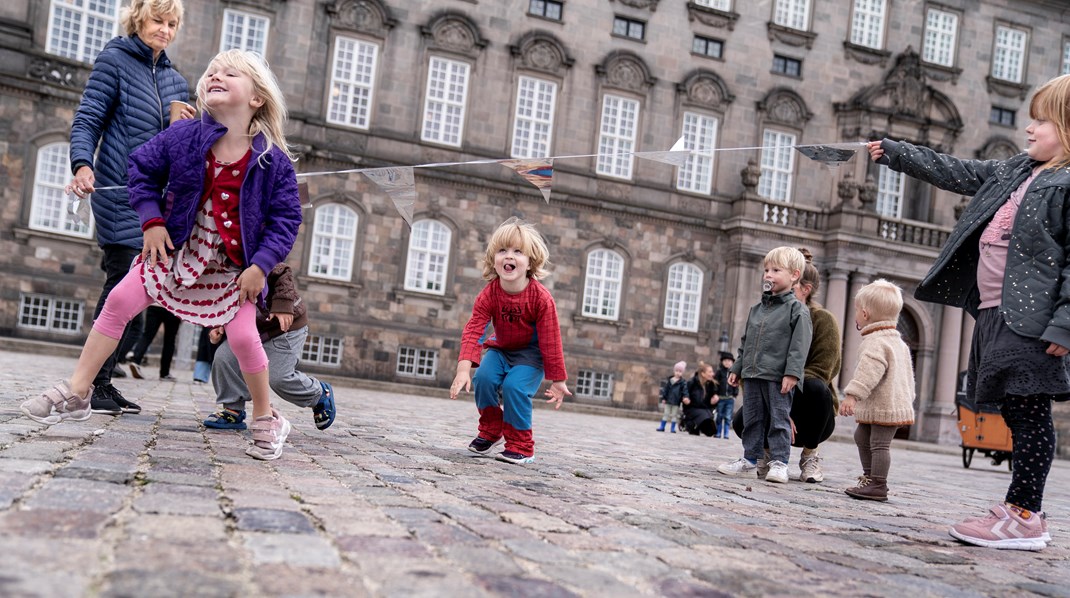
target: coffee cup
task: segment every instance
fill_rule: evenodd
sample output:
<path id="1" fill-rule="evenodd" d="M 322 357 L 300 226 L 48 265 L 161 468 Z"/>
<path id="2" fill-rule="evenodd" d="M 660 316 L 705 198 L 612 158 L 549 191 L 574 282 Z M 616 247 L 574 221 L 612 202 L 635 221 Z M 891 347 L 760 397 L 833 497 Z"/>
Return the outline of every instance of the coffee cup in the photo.
<path id="1" fill-rule="evenodd" d="M 170 121 L 175 122 L 179 120 L 194 118 L 196 115 L 196 108 L 192 105 L 183 101 L 176 100 L 170 102 Z"/>

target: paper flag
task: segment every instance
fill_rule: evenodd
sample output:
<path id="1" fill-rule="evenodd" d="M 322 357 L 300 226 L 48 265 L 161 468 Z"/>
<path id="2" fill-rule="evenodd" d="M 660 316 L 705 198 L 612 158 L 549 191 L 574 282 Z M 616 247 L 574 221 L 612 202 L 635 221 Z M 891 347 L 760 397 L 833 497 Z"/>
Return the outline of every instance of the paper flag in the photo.
<path id="1" fill-rule="evenodd" d="M 824 164 L 831 169 L 834 169 L 850 160 L 854 156 L 856 151 L 866 145 L 862 142 L 856 142 L 852 143 L 811 145 L 800 145 L 794 146 L 798 151 L 810 159 Z"/>
<path id="2" fill-rule="evenodd" d="M 684 166 L 691 158 L 692 154 L 691 150 L 686 149 L 685 138 L 681 137 L 677 141 L 668 151 L 656 151 L 638 152 L 634 153 L 635 156 L 673 165 L 679 167 Z"/>
<path id="3" fill-rule="evenodd" d="M 82 199 L 72 193 L 69 197 L 67 204 L 67 211 L 74 222 L 80 225 L 89 226 L 91 222 L 91 210 L 89 197 Z"/>
<path id="4" fill-rule="evenodd" d="M 519 159 L 501 160 L 500 163 L 511 169 L 541 191 L 545 201 L 549 204 L 553 171 L 553 158 L 537 158 L 535 159 Z"/>
<path id="5" fill-rule="evenodd" d="M 365 175 L 390 197 L 396 208 L 411 228 L 414 208 L 416 200 L 416 192 L 413 171 L 413 167 L 409 166 L 401 167 L 388 167 L 369 169 L 360 171 Z"/>

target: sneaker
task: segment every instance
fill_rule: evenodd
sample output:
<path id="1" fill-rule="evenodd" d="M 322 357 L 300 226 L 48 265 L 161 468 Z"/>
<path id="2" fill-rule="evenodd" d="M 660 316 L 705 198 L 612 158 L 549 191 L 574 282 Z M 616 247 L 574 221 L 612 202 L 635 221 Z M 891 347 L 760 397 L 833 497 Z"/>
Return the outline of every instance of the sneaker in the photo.
<path id="1" fill-rule="evenodd" d="M 206 428 L 244 430 L 248 427 L 244 422 L 246 414 L 244 410 L 233 410 L 226 408 L 222 408 L 204 420 L 203 424 Z"/>
<path id="2" fill-rule="evenodd" d="M 322 393 L 317 404 L 313 408 L 315 426 L 320 430 L 324 430 L 328 428 L 333 424 L 336 414 L 336 407 L 333 392 L 333 388 L 329 383 L 320 381 Z"/>
<path id="3" fill-rule="evenodd" d="M 768 463 L 768 471 L 764 478 L 767 482 L 782 483 L 787 483 L 789 478 L 788 473 L 788 468 L 787 464 L 778 460 L 773 460 Z"/>
<path id="4" fill-rule="evenodd" d="M 800 481 L 811 483 L 819 483 L 823 481 L 823 473 L 819 463 L 820 459 L 816 450 L 811 452 L 808 456 L 804 458 L 800 457 L 800 468 L 801 470 L 799 478 Z"/>
<path id="5" fill-rule="evenodd" d="M 139 414 L 141 411 L 141 407 L 137 404 L 131 401 L 127 400 L 124 396 L 120 394 L 118 390 L 113 387 L 110 389 L 113 391 L 110 395 L 112 399 L 120 408 L 123 414 Z"/>
<path id="6" fill-rule="evenodd" d="M 247 449 L 246 454 L 256 459 L 263 460 L 274 460 L 281 456 L 285 441 L 291 429 L 290 423 L 276 410 L 272 408 L 270 416 L 264 416 L 257 418 L 250 426 L 253 438 L 253 445 Z"/>
<path id="7" fill-rule="evenodd" d="M 717 468 L 718 472 L 726 475 L 735 476 L 755 475 L 757 469 L 757 465 L 751 463 L 744 458 L 741 458 L 733 462 L 719 465 Z"/>
<path id="8" fill-rule="evenodd" d="M 763 479 L 767 476 L 769 469 L 770 454 L 768 449 L 764 449 L 763 457 L 758 459 L 756 465 L 757 469 L 756 470 L 757 477 Z"/>
<path id="9" fill-rule="evenodd" d="M 112 378 L 123 378 L 127 377 L 127 373 L 116 364 L 113 368 L 111 375 Z"/>
<path id="10" fill-rule="evenodd" d="M 110 415 L 119 415 L 123 412 L 121 407 L 116 401 L 113 396 L 119 392 L 110 384 L 105 384 L 95 388 L 91 397 L 91 405 L 92 413 Z"/>
<path id="11" fill-rule="evenodd" d="M 162 375 L 158 378 L 162 381 L 176 381 L 177 379 L 175 376 L 168 374 L 164 375 Z"/>
<path id="12" fill-rule="evenodd" d="M 495 447 L 501 444 L 504 439 L 500 437 L 498 440 L 492 441 L 477 436 L 468 446 L 469 451 L 482 455 L 486 455 Z"/>
<path id="13" fill-rule="evenodd" d="M 33 420 L 46 425 L 53 425 L 65 419 L 69 419 L 73 421 L 85 421 L 91 416 L 90 397 L 94 391 L 92 385 L 85 396 L 81 397 L 72 393 L 68 382 L 64 381 L 59 384 L 47 390 L 38 397 L 26 401 L 21 404 L 20 411 Z"/>
<path id="14" fill-rule="evenodd" d="M 143 379 L 144 376 L 141 370 L 141 366 L 134 361 L 130 361 L 128 365 L 131 375 L 135 379 Z"/>
<path id="15" fill-rule="evenodd" d="M 496 456 L 497 461 L 498 460 L 515 464 L 526 464 L 535 462 L 535 457 L 521 454 L 513 451 L 505 450 Z"/>
<path id="16" fill-rule="evenodd" d="M 948 533 L 954 538 L 962 542 L 988 548 L 1039 551 L 1046 547 L 1051 535 L 1046 535 L 1046 519 L 1042 513 L 1034 513 L 1027 519 L 1023 518 L 1018 510 L 1004 503 L 999 503 L 990 508 L 989 516 L 978 518 L 970 518 L 951 527 Z"/>

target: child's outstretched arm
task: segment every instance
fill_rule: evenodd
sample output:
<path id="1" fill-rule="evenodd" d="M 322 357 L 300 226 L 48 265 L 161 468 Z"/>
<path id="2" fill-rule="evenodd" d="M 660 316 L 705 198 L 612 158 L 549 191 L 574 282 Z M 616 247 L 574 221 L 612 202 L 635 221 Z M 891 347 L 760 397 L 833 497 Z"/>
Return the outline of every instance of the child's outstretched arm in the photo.
<path id="1" fill-rule="evenodd" d="M 567 381 L 562 380 L 558 381 L 553 381 L 550 387 L 544 392 L 545 396 L 549 397 L 547 401 L 549 403 L 556 403 L 555 409 L 559 409 L 563 402 L 565 396 L 572 396 L 572 394 L 567 387 L 566 382 Z"/>
<path id="2" fill-rule="evenodd" d="M 472 381 L 471 375 L 472 363 L 470 360 L 459 360 L 456 374 L 450 388 L 450 399 L 456 399 L 462 389 L 467 393 L 471 391 Z"/>

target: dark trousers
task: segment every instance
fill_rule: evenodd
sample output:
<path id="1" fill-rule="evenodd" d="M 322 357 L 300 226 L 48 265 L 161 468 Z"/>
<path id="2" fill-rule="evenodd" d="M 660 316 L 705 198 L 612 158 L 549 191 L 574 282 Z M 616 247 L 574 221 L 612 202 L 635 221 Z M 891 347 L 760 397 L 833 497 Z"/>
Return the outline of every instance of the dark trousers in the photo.
<path id="1" fill-rule="evenodd" d="M 110 292 L 122 279 L 129 272 L 132 261 L 140 254 L 140 249 L 116 245 L 107 245 L 102 248 L 104 254 L 101 263 L 101 268 L 106 274 L 106 279 L 99 298 L 94 314 L 94 320 L 99 316 Z M 134 317 L 126 326 L 116 351 L 107 359 L 97 374 L 93 382 L 94 387 L 110 385 L 112 373 L 121 354 L 120 351 L 141 336 L 143 325 L 141 318 Z"/>
<path id="2" fill-rule="evenodd" d="M 134 348 L 132 361 L 140 365 L 144 362 L 145 354 L 152 343 L 161 325 L 164 325 L 164 336 L 159 369 L 161 377 L 168 376 L 175 350 L 177 336 L 181 322 L 180 318 L 172 314 L 163 307 L 155 305 L 146 309 L 145 329 Z"/>
<path id="3" fill-rule="evenodd" d="M 1041 511 L 1045 486 L 1055 453 L 1056 438 L 1052 416 L 1052 397 L 1048 395 L 1029 396 L 1007 396 L 1001 407 L 1001 413 L 1012 434 L 1012 480 L 1005 497 L 1006 502 L 1031 511 Z"/>
<path id="4" fill-rule="evenodd" d="M 836 415 L 831 394 L 826 383 L 816 378 L 805 378 L 801 387 L 796 389 L 791 408 L 791 418 L 795 425 L 796 430 L 792 445 L 798 447 L 813 449 L 830 437 L 834 430 Z M 743 425 L 742 410 L 738 410 L 733 418 L 732 426 L 737 435 L 742 437 Z"/>

